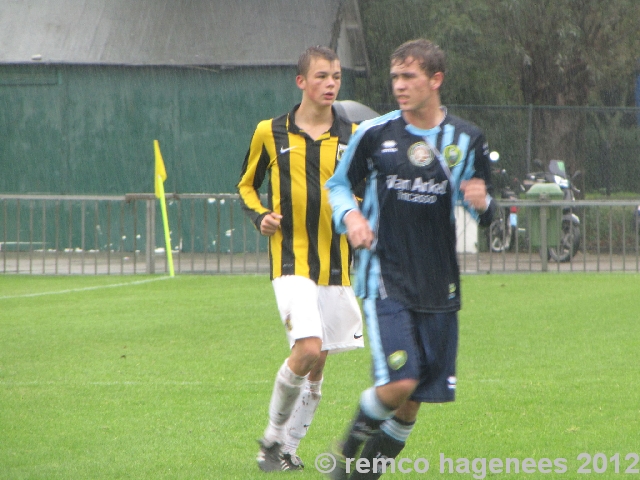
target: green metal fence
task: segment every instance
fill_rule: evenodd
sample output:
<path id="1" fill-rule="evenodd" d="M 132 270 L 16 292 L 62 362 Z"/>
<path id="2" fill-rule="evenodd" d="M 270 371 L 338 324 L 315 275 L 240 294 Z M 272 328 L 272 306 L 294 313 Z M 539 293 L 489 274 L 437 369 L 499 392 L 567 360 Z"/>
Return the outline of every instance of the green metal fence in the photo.
<path id="1" fill-rule="evenodd" d="M 130 194 L 121 196 L 0 195 L 0 274 L 88 275 L 115 274 L 148 274 L 169 272 L 159 202 L 153 194 Z M 639 226 L 640 222 L 639 200 L 611 201 L 566 201 L 500 200 L 501 209 L 518 208 L 517 234 L 509 249 L 496 253 L 487 247 L 491 241 L 489 231 L 459 219 L 459 257 L 462 273 L 562 272 L 640 272 Z M 166 196 L 174 270 L 178 274 L 268 274 L 267 238 L 261 236 L 241 210 L 238 196 L 234 194 L 183 194 Z M 562 222 L 562 209 L 569 209 L 580 218 L 580 246 L 567 261 L 556 262 L 546 254 L 549 248 L 560 249 L 559 239 L 531 242 L 532 223 L 546 217 Z"/>
<path id="2" fill-rule="evenodd" d="M 131 194 L 118 196 L 0 195 L 0 273 L 79 274 L 119 274 L 154 273 L 167 271 L 165 242 L 159 202 L 153 194 Z M 229 194 L 167 194 L 166 199 L 171 248 L 176 272 L 203 273 L 262 273 L 268 271 L 267 242 L 254 227 L 242 211 L 238 196 Z"/>

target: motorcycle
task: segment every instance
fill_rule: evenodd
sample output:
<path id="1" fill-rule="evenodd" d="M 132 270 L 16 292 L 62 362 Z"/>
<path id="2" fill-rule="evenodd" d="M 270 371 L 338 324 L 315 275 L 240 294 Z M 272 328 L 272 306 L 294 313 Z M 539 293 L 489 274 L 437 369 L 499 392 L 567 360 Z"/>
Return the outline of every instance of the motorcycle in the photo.
<path id="1" fill-rule="evenodd" d="M 534 160 L 535 164 L 539 166 L 539 171 L 528 173 L 522 183 L 516 177 L 510 178 L 505 169 L 496 167 L 492 168 L 495 184 L 500 190 L 500 198 L 510 201 L 518 199 L 520 194 L 526 192 L 534 183 L 556 183 L 563 192 L 563 200 L 575 201 L 575 194 L 581 192 L 575 186 L 575 180 L 582 174 L 578 170 L 569 178 L 563 161 L 557 160 L 550 160 L 547 170 L 539 160 Z M 491 251 L 498 253 L 512 250 L 518 241 L 519 249 L 527 247 L 527 230 L 518 224 L 518 207 L 513 205 L 498 208 L 490 227 L 486 229 L 487 243 Z M 576 254 L 579 249 L 581 241 L 580 220 L 570 207 L 563 207 L 561 225 L 562 232 L 559 245 L 550 246 L 547 251 L 547 258 L 559 262 L 567 262 Z M 493 163 L 497 163 L 500 157 L 498 152 L 492 151 L 489 158 Z"/>
<path id="2" fill-rule="evenodd" d="M 497 253 L 512 250 L 516 242 L 519 231 L 518 224 L 518 206 L 505 206 L 497 209 L 492 222 L 486 230 L 487 242 L 491 251 Z M 518 198 L 518 192 L 523 192 L 524 188 L 517 178 L 510 179 L 505 169 L 494 167 L 492 172 L 495 185 L 500 189 L 500 198 L 511 201 Z M 491 151 L 489 157 L 493 163 L 497 163 L 500 157 L 498 152 Z"/>
<path id="3" fill-rule="evenodd" d="M 540 167 L 540 171 L 536 172 L 528 173 L 523 183 L 526 190 L 535 183 L 554 183 L 558 185 L 563 192 L 563 200 L 576 201 L 575 194 L 581 191 L 575 187 L 575 180 L 581 175 L 581 171 L 576 171 L 571 177 L 567 174 L 564 162 L 560 160 L 550 160 L 547 170 L 539 160 L 533 161 Z M 561 229 L 562 231 L 559 245 L 549 246 L 547 254 L 549 259 L 559 262 L 567 262 L 576 254 L 579 249 L 581 241 L 580 219 L 573 211 L 572 207 L 563 207 L 562 212 Z"/>

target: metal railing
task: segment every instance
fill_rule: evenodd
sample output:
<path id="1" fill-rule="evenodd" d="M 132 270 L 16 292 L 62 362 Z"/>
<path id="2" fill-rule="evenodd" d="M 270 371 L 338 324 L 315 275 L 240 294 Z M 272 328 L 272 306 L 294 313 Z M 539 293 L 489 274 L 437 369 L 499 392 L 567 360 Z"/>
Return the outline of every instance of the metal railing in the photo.
<path id="1" fill-rule="evenodd" d="M 121 196 L 58 195 L 12 195 L 0 194 L 0 273 L 43 274 L 151 274 L 168 271 L 163 230 L 158 201 L 153 194 L 129 194 Z M 174 269 L 176 273 L 234 274 L 243 273 L 268 273 L 269 269 L 266 238 L 261 236 L 241 210 L 238 194 L 166 194 Z"/>
<path id="2" fill-rule="evenodd" d="M 577 271 L 586 272 L 640 272 L 640 246 L 639 242 L 640 212 L 640 200 L 590 200 L 572 201 L 500 200 L 500 207 L 509 210 L 511 206 L 518 209 L 518 222 L 515 237 L 509 249 L 493 253 L 487 245 L 485 253 L 479 253 L 471 259 L 465 257 L 461 259 L 461 269 L 465 272 L 495 272 L 493 273 L 546 271 L 569 272 Z M 580 245 L 577 251 L 573 252 L 566 261 L 554 261 L 544 254 L 550 247 L 560 252 L 562 231 L 563 214 L 575 214 L 579 220 Z M 545 229 L 551 227 L 550 221 L 552 217 L 556 223 L 556 239 L 549 239 L 545 234 Z M 538 246 L 532 246 L 531 235 L 533 229 L 539 225 L 540 241 Z M 479 242 L 489 243 L 490 239 L 479 238 Z M 488 230 L 483 230 L 486 238 Z M 550 220 L 542 221 L 546 216 Z"/>
<path id="3" fill-rule="evenodd" d="M 154 194 L 131 194 L 119 196 L 61 195 L 0 195 L 0 273 L 57 275 L 146 274 L 168 272 L 160 209 Z M 518 207 L 518 232 L 509 250 L 494 253 L 489 247 L 488 230 L 459 220 L 459 233 L 466 240 L 458 245 L 461 273 L 562 272 L 640 272 L 639 223 L 638 201 L 501 201 L 501 208 Z M 166 194 L 174 270 L 178 274 L 267 274 L 269 270 L 267 239 L 260 235 L 242 211 L 238 194 Z M 567 262 L 556 262 L 541 254 L 549 248 L 559 248 L 542 233 L 539 246 L 531 241 L 532 223 L 547 215 L 561 223 L 561 211 L 568 208 L 580 218 L 581 243 L 578 251 Z"/>

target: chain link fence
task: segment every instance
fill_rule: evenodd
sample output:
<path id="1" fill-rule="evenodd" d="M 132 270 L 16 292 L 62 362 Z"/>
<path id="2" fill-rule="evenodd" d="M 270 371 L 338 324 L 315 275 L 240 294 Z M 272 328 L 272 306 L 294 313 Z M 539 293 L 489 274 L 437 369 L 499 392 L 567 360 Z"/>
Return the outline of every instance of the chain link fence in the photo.
<path id="1" fill-rule="evenodd" d="M 499 168 L 506 170 L 512 178 L 523 179 L 527 173 L 541 169 L 538 160 L 545 168 L 552 159 L 564 161 L 570 174 L 581 171 L 577 183 L 583 199 L 597 194 L 607 196 L 618 194 L 629 195 L 640 198 L 640 108 L 600 107 L 504 106 L 448 105 L 449 112 L 473 122 L 482 128 L 486 135 L 490 148 L 500 153 Z M 396 105 L 384 104 L 373 107 L 382 114 L 395 109 Z"/>

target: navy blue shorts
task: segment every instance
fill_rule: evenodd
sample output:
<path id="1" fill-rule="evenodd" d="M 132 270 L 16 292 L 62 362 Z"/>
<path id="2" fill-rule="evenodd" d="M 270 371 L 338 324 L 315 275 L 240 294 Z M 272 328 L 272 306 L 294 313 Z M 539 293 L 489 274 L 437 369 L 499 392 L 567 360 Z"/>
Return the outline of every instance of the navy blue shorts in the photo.
<path id="1" fill-rule="evenodd" d="M 368 337 L 373 359 L 373 373 L 375 385 L 378 386 L 404 379 L 416 379 L 420 382 L 410 399 L 419 402 L 441 403 L 455 400 L 456 376 L 456 363 L 458 340 L 458 323 L 457 312 L 441 313 L 423 313 L 411 311 L 398 302 L 388 298 L 383 300 L 379 299 L 365 299 L 363 303 L 367 326 Z"/>

